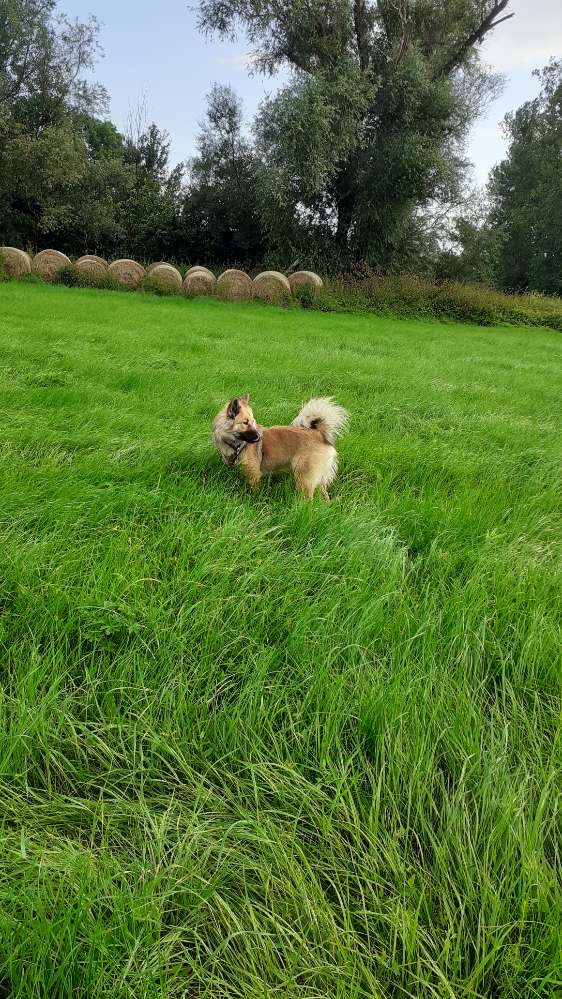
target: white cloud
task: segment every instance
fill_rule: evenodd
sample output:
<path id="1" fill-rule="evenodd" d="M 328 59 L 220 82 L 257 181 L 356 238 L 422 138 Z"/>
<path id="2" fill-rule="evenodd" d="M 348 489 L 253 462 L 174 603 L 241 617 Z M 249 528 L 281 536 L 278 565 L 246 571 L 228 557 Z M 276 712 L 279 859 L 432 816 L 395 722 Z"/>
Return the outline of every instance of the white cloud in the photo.
<path id="1" fill-rule="evenodd" d="M 231 56 L 220 57 L 219 60 L 220 65 L 238 69 L 250 69 L 256 62 L 258 58 L 257 53 L 246 52 L 244 53 L 237 53 Z"/>
<path id="2" fill-rule="evenodd" d="M 482 57 L 497 70 L 507 71 L 519 68 L 538 68 L 545 64 L 550 57 L 562 55 L 562 0 L 511 0 L 508 11 L 514 13 L 514 17 L 499 26 L 487 36 L 481 50 Z"/>

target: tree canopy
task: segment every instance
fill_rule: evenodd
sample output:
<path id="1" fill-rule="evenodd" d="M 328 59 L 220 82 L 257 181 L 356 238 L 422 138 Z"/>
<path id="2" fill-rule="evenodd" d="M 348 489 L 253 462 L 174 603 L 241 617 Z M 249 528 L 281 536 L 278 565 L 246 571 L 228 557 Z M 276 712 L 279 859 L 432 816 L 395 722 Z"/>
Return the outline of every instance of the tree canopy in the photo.
<path id="1" fill-rule="evenodd" d="M 260 170 L 259 161 L 249 141 L 243 136 L 243 117 L 241 104 L 231 87 L 215 85 L 207 96 L 208 104 L 197 140 L 198 153 L 189 164 L 187 192 L 184 202 L 182 218 L 185 235 L 185 250 L 188 258 L 198 257 L 208 262 L 226 263 L 230 261 L 244 261 L 247 267 L 262 260 L 266 249 L 264 228 L 261 221 L 259 184 Z"/>
<path id="2" fill-rule="evenodd" d="M 489 188 L 492 204 L 489 223 L 499 240 L 496 274 L 499 285 L 509 289 L 538 290 L 562 295 L 562 60 L 553 60 L 537 75 L 541 81 L 541 91 L 538 97 L 525 103 L 513 114 L 507 116 L 504 123 L 509 142 L 508 156 L 492 172 Z"/>
<path id="3" fill-rule="evenodd" d="M 293 72 L 289 84 L 263 107 L 256 126 L 257 145 L 264 161 L 274 206 L 269 225 L 272 240 L 290 256 L 295 246 L 308 245 L 316 239 L 318 251 L 338 258 L 342 264 L 359 259 L 384 267 L 400 261 L 401 249 L 416 212 L 436 198 L 448 197 L 459 181 L 463 164 L 462 143 L 470 124 L 497 90 L 499 81 L 480 61 L 478 49 L 484 37 L 508 17 L 509 0 L 314 0 L 303 4 L 298 0 L 199 0 L 200 28 L 226 36 L 242 26 L 256 50 L 254 66 L 269 73 L 285 65 Z"/>

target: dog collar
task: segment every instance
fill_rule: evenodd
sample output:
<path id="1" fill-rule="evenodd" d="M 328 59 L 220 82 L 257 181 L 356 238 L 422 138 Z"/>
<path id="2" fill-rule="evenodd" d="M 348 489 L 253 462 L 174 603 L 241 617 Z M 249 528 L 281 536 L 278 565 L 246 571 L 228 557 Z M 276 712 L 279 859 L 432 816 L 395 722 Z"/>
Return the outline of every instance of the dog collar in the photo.
<path id="1" fill-rule="evenodd" d="M 228 446 L 233 452 L 229 458 L 225 457 L 225 463 L 229 465 L 234 465 L 238 462 L 240 455 L 242 451 L 247 445 L 247 441 L 241 441 L 236 444 L 233 444 L 229 442 L 226 442 Z"/>

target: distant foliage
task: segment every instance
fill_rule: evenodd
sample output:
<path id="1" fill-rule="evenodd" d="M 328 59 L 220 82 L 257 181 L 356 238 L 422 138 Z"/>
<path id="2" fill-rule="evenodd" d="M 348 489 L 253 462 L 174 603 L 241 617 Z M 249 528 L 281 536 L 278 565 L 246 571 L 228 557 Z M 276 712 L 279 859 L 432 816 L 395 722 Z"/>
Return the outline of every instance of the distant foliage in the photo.
<path id="1" fill-rule="evenodd" d="M 300 289 L 296 295 L 303 307 L 332 311 L 378 312 L 405 318 L 427 318 L 486 326 L 495 326 L 503 324 L 527 326 L 544 326 L 562 330 L 562 302 L 558 299 L 535 294 L 521 295 L 505 294 L 483 286 L 469 285 L 456 281 L 434 282 L 411 274 L 381 277 L 374 276 L 360 279 L 342 278 L 327 279 L 324 289 L 320 289 L 312 296 L 307 289 Z"/>
<path id="2" fill-rule="evenodd" d="M 260 163 L 248 140 L 242 135 L 242 106 L 232 88 L 218 85 L 213 87 L 208 96 L 208 105 L 197 141 L 198 153 L 189 164 L 187 188 L 182 208 L 182 255 L 187 259 L 202 259 L 210 263 L 224 264 L 235 261 L 244 261 L 247 267 L 260 263 L 266 251 L 266 234 L 260 210 Z"/>
<path id="3" fill-rule="evenodd" d="M 506 116 L 505 126 L 510 142 L 507 158 L 492 171 L 489 189 L 493 204 L 490 218 L 491 224 L 499 239 L 496 272 L 498 282 L 503 288 L 519 290 L 539 290 L 551 294 L 562 295 L 562 60 L 550 62 L 541 73 L 535 73 L 542 81 L 541 93 L 535 100 L 524 103 L 514 114 Z"/>

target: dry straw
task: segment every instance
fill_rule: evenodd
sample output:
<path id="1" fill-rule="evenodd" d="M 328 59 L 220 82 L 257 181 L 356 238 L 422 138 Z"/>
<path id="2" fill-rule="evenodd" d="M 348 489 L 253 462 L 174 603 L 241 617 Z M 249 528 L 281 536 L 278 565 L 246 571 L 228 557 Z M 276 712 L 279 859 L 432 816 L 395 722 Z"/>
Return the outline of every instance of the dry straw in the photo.
<path id="1" fill-rule="evenodd" d="M 133 260 L 127 259 L 120 259 L 112 263 L 109 267 L 109 273 L 113 275 L 119 283 L 133 289 L 138 287 L 143 278 L 145 273 L 144 269 L 140 264 Z"/>
<path id="2" fill-rule="evenodd" d="M 103 278 L 107 275 L 109 266 L 105 259 L 95 255 L 84 255 L 77 260 L 75 265 L 76 269 L 79 273 L 88 277 L 94 280 L 98 280 Z"/>
<path id="3" fill-rule="evenodd" d="M 229 269 L 221 274 L 217 281 L 217 291 L 220 296 L 230 301 L 238 301 L 248 299 L 252 299 L 254 295 L 254 288 L 253 283 L 249 275 L 242 271 L 237 269 Z"/>
<path id="4" fill-rule="evenodd" d="M 71 262 L 68 256 L 60 251 L 52 249 L 46 249 L 41 251 L 33 258 L 32 265 L 32 272 L 47 282 L 54 279 L 61 269 L 71 266 Z"/>
<path id="5" fill-rule="evenodd" d="M 181 291 L 182 285 L 182 280 L 180 272 L 170 264 L 161 263 L 151 269 L 148 273 L 151 283 L 155 284 L 162 292 L 172 293 Z"/>
<path id="6" fill-rule="evenodd" d="M 266 271 L 259 274 L 254 280 L 254 292 L 256 297 L 267 302 L 280 304 L 286 301 L 291 295 L 291 288 L 288 280 L 282 273 L 275 271 Z"/>
<path id="7" fill-rule="evenodd" d="M 213 272 L 204 266 L 200 265 L 194 265 L 187 270 L 185 276 L 186 277 L 190 276 L 192 273 L 199 272 L 203 272 L 207 274 L 212 277 L 214 277 Z"/>
<path id="8" fill-rule="evenodd" d="M 20 277 L 31 272 L 31 261 L 29 255 L 20 249 L 3 245 L 0 249 L 0 260 L 4 267 L 5 272 L 11 277 Z"/>
<path id="9" fill-rule="evenodd" d="M 323 282 L 319 275 L 313 272 L 301 270 L 291 274 L 288 278 L 291 290 L 293 292 L 298 288 L 308 285 L 314 288 L 319 288 L 323 287 Z"/>
<path id="10" fill-rule="evenodd" d="M 147 266 L 146 270 L 146 274 L 147 276 L 151 274 L 154 269 L 165 264 L 169 263 L 165 261 L 157 261 Z"/>
<path id="11" fill-rule="evenodd" d="M 186 295 L 213 295 L 216 291 L 217 281 L 213 274 L 205 269 L 197 270 L 193 269 L 185 275 L 183 283 L 183 290 Z"/>
<path id="12" fill-rule="evenodd" d="M 83 254 L 76 262 L 77 264 L 83 261 L 92 260 L 90 261 L 95 261 L 99 262 L 108 266 L 106 259 L 98 255 L 92 254 Z"/>

